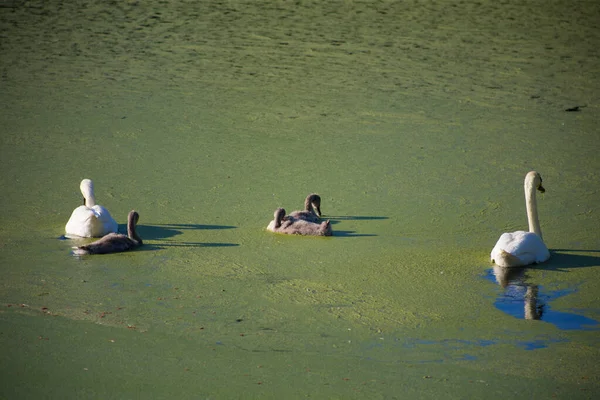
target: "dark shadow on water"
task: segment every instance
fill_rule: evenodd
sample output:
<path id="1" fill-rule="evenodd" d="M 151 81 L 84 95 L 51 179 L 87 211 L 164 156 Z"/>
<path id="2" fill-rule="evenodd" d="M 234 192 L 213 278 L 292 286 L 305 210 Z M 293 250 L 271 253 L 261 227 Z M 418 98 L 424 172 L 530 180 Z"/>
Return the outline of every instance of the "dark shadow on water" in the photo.
<path id="1" fill-rule="evenodd" d="M 332 225 L 336 225 L 343 221 L 355 220 L 359 221 L 380 220 L 388 219 L 388 217 L 378 216 L 333 216 L 325 215 L 321 216 L 322 220 L 329 220 Z M 358 234 L 353 231 L 333 230 L 333 236 L 342 237 L 360 237 L 379 236 L 374 234 Z"/>
<path id="2" fill-rule="evenodd" d="M 335 216 L 323 215 L 321 218 L 325 220 L 328 219 L 332 221 L 351 220 L 380 220 L 389 219 L 389 217 L 379 216 Z"/>
<path id="3" fill-rule="evenodd" d="M 237 228 L 234 226 L 212 225 L 184 224 L 167 224 L 147 225 L 141 224 L 137 226 L 137 231 L 140 237 L 144 240 L 157 240 L 169 238 L 182 234 L 182 230 L 205 230 L 228 229 Z M 126 226 L 119 226 L 119 232 L 126 233 Z"/>
<path id="4" fill-rule="evenodd" d="M 207 243 L 199 242 L 179 242 L 175 243 L 153 243 L 151 244 L 145 243 L 141 246 L 124 253 L 146 252 L 162 250 L 169 247 L 195 247 L 199 248 L 212 247 L 236 247 L 240 244 L 232 243 L 215 243 L 205 242 Z M 74 257 L 80 258 L 95 257 L 102 256 L 100 255 L 84 255 L 82 256 L 74 254 L 72 250 L 71 253 Z M 115 254 L 120 254 L 118 253 L 112 253 Z"/>
<path id="5" fill-rule="evenodd" d="M 159 242 L 150 244 L 144 243 L 144 245 L 134 250 L 137 251 L 155 251 L 160 250 L 171 247 L 188 247 L 190 248 L 195 247 L 199 248 L 212 247 L 236 247 L 240 244 L 232 243 L 222 243 L 200 242 L 171 242 L 163 243 Z"/>
<path id="6" fill-rule="evenodd" d="M 375 234 L 363 234 L 355 233 L 355 231 L 346 231 L 334 230 L 333 232 L 333 236 L 336 237 L 368 237 L 379 236 Z"/>
<path id="7" fill-rule="evenodd" d="M 182 230 L 201 230 L 232 229 L 236 226 L 212 225 L 190 224 L 161 224 L 151 225 L 139 224 L 136 228 L 139 235 L 145 242 L 143 246 L 135 251 L 154 251 L 170 247 L 230 247 L 239 246 L 239 244 L 231 243 L 190 242 L 162 242 L 162 240 L 172 238 L 183 233 Z M 119 232 L 125 234 L 127 230 L 126 225 L 119 225 Z M 158 243 L 149 244 L 148 241 L 158 241 Z"/>
<path id="8" fill-rule="evenodd" d="M 164 227 L 180 229 L 187 230 L 189 229 L 194 230 L 211 230 L 218 229 L 216 230 L 225 229 L 233 229 L 237 226 L 215 225 L 193 224 L 157 224 L 151 226 L 160 227 Z"/>
<path id="9" fill-rule="evenodd" d="M 529 268 L 534 269 L 552 271 L 557 271 L 568 272 L 568 269 L 591 267 L 600 267 L 600 256 L 596 256 L 573 254 L 574 253 L 600 253 L 600 250 L 580 250 L 558 249 L 550 249 L 551 257 L 547 262 L 530 266 Z"/>
<path id="10" fill-rule="evenodd" d="M 592 253 L 600 253 L 600 250 L 579 249 L 578 249 L 550 249 L 551 252 L 573 252 Z"/>
<path id="11" fill-rule="evenodd" d="M 520 319 L 539 320 L 550 323 L 563 330 L 598 330 L 599 321 L 571 312 L 564 312 L 552 310 L 550 303 L 559 298 L 574 293 L 578 290 L 577 286 L 565 289 L 555 290 L 549 289 L 531 282 L 529 277 L 526 273 L 528 268 L 507 268 L 496 266 L 486 271 L 485 279 L 500 285 L 501 289 L 494 303 L 496 308 L 507 314 Z M 544 268 L 550 271 L 569 267 L 561 263 L 559 269 Z M 546 267 L 551 261 L 541 265 Z M 579 263 L 582 259 L 576 259 Z"/>

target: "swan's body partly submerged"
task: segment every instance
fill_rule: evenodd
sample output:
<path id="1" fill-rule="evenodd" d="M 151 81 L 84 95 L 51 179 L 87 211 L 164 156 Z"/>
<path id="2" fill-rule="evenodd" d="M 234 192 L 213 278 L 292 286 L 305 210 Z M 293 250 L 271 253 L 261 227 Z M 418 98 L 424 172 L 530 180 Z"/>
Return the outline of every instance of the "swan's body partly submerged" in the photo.
<path id="1" fill-rule="evenodd" d="M 75 247 L 73 252 L 75 255 L 98 254 L 104 254 L 128 251 L 143 244 L 142 239 L 137 234 L 136 229 L 136 225 L 139 219 L 139 214 L 133 210 L 128 215 L 128 222 L 127 226 L 128 236 L 116 233 L 109 233 L 97 241 L 87 245 Z"/>
<path id="2" fill-rule="evenodd" d="M 84 204 L 75 209 L 65 227 L 67 237 L 73 236 L 84 237 L 101 237 L 107 234 L 118 230 L 118 225 L 106 208 L 96 204 L 95 200 L 93 182 L 87 178 L 81 181 L 80 187 L 83 197 Z"/>
<path id="3" fill-rule="evenodd" d="M 331 224 L 329 220 L 319 223 L 310 222 L 302 219 L 286 218 L 285 217 L 286 210 L 282 208 L 278 208 L 274 214 L 274 220 L 269 223 L 267 230 L 278 233 L 289 234 L 315 236 L 331 236 L 332 234 Z"/>
<path id="4" fill-rule="evenodd" d="M 542 179 L 539 173 L 532 171 L 526 175 L 524 185 L 529 228 L 529 232 L 523 231 L 518 231 L 510 233 L 503 233 L 496 244 L 491 253 L 491 260 L 501 267 L 519 267 L 543 262 L 549 259 L 550 254 L 543 240 L 541 229 L 538 217 L 536 195 L 536 189 L 543 193 L 546 191 L 542 186 Z"/>
<path id="5" fill-rule="evenodd" d="M 305 200 L 304 206 L 304 210 L 300 211 L 294 211 L 285 218 L 290 219 L 303 220 L 316 223 L 320 221 L 321 213 L 320 207 L 321 203 L 321 199 L 318 194 L 312 193 L 307 196 Z"/>

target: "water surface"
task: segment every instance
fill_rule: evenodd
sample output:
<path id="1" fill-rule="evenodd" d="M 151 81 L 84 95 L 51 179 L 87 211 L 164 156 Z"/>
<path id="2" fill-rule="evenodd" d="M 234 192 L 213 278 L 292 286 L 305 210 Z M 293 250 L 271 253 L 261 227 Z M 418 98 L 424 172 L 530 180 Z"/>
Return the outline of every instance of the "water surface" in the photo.
<path id="1" fill-rule="evenodd" d="M 515 318 L 494 306 L 502 287 L 481 278 L 491 267 L 488 254 L 502 232 L 526 228 L 522 180 L 533 168 L 542 173 L 546 194 L 538 199 L 543 235 L 553 255 L 549 263 L 527 270 L 529 283 L 570 294 L 552 300 L 552 310 L 598 321 L 600 226 L 597 209 L 599 189 L 598 8 L 596 4 L 461 2 L 182 2 L 8 2 L 0 7 L 1 120 L 0 231 L 2 381 L 1 397 L 12 398 L 433 398 L 591 398 L 598 389 L 598 330 L 568 329 L 544 321 Z M 93 178 L 98 202 L 108 208 L 124 230 L 126 214 L 133 208 L 140 213 L 139 231 L 146 245 L 137 252 L 77 259 L 69 254 L 73 241 L 59 239 L 71 212 L 80 202 L 79 181 Z M 308 192 L 318 192 L 335 233 L 331 238 L 273 236 L 264 230 L 277 206 L 298 210 Z"/>

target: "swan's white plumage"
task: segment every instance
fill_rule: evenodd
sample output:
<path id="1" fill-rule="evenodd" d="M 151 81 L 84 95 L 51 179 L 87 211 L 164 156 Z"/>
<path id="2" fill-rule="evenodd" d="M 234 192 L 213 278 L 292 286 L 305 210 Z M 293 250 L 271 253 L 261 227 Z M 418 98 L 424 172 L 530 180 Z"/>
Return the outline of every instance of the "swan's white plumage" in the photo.
<path id="1" fill-rule="evenodd" d="M 112 232 L 117 232 L 118 229 L 118 225 L 107 210 L 98 204 L 92 207 L 80 206 L 75 209 L 65 227 L 66 234 L 70 236 L 89 237 L 100 237 Z"/>
<path id="2" fill-rule="evenodd" d="M 66 236 L 91 237 L 100 237 L 110 233 L 118 231 L 118 225 L 105 207 L 95 204 L 93 185 L 92 181 L 88 179 L 84 179 L 81 183 L 80 188 L 83 195 L 85 204 L 76 208 L 73 212 L 65 227 Z"/>
<path id="3" fill-rule="evenodd" d="M 550 254 L 543 240 L 537 212 L 536 191 L 544 192 L 541 176 L 536 171 L 531 171 L 525 176 L 524 188 L 526 200 L 526 205 L 529 227 L 529 232 L 525 231 L 518 231 L 510 233 L 503 233 L 492 250 L 490 256 L 492 261 L 502 267 L 519 267 L 546 261 L 550 258 Z"/>
<path id="4" fill-rule="evenodd" d="M 549 259 L 550 254 L 546 246 L 540 237 L 535 232 L 517 231 L 510 233 L 503 233 L 496 244 L 491 253 L 491 260 L 500 266 L 509 267 L 523 266 L 535 263 L 540 263 Z"/>

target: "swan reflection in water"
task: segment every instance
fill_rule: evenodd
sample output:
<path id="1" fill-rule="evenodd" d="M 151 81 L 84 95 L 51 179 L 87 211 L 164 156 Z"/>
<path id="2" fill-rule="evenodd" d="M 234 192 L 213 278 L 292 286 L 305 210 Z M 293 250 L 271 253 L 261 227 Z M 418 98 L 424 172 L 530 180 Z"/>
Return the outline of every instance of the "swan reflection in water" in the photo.
<path id="1" fill-rule="evenodd" d="M 598 330 L 599 321 L 571 312 L 559 311 L 552 310 L 550 303 L 558 298 L 577 292 L 577 287 L 555 290 L 549 290 L 540 285 L 530 283 L 526 274 L 526 268 L 511 268 L 495 266 L 485 278 L 495 282 L 504 289 L 498 296 L 494 303 L 495 307 L 504 312 L 517 318 L 532 320 L 540 320 L 550 323 L 563 330 Z"/>
<path id="2" fill-rule="evenodd" d="M 524 309 L 525 313 L 525 319 L 532 320 L 540 320 L 542 317 L 544 309 L 544 304 L 542 303 L 538 304 L 538 285 L 532 285 L 527 287 L 527 291 L 525 295 L 525 305 Z"/>
<path id="3" fill-rule="evenodd" d="M 533 320 L 540 320 L 544 312 L 545 305 L 543 301 L 538 301 L 538 294 L 539 290 L 538 285 L 534 285 L 526 283 L 525 268 L 512 268 L 497 266 L 493 266 L 493 273 L 497 282 L 504 290 L 505 303 L 510 303 L 511 312 L 501 308 L 497 304 L 497 307 L 514 316 L 519 317 L 516 312 L 516 306 L 524 300 L 524 319 Z"/>

